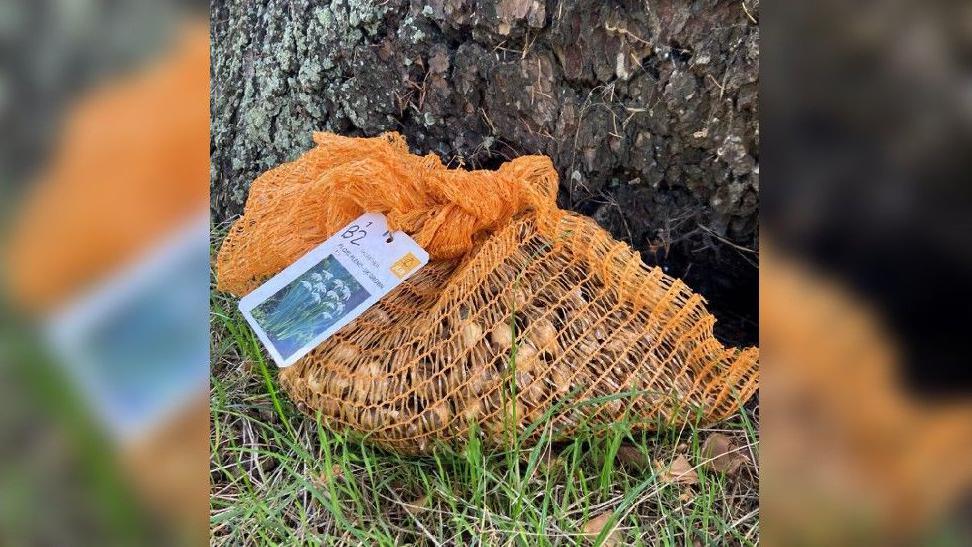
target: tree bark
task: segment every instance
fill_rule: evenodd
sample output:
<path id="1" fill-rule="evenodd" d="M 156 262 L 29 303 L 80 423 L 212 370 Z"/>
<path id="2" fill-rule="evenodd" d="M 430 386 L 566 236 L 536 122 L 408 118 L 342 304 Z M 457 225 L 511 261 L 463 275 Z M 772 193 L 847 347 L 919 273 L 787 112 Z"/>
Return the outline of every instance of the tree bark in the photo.
<path id="1" fill-rule="evenodd" d="M 591 216 L 617 237 L 639 249 L 648 264 L 659 264 L 707 296 L 723 327 L 716 332 L 733 343 L 756 340 L 757 244 L 759 179 L 758 70 L 759 53 L 758 0 L 681 2 L 669 1 L 622 2 L 515 0 L 335 1 L 275 0 L 264 2 L 214 0 L 212 4 L 212 208 L 217 224 L 240 214 L 250 182 L 265 169 L 294 158 L 311 146 L 311 132 L 325 130 L 348 135 L 374 135 L 391 129 L 403 133 L 416 153 L 435 152 L 454 167 L 490 168 L 521 154 L 547 154 L 560 172 L 560 205 Z"/>

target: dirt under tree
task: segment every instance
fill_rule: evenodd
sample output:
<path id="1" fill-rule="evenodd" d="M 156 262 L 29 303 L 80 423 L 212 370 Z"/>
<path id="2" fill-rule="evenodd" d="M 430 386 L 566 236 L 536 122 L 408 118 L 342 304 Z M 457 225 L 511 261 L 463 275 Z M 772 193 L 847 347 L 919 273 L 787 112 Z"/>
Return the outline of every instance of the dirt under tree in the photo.
<path id="1" fill-rule="evenodd" d="M 241 213 L 251 181 L 262 172 L 309 149 L 314 130 L 371 136 L 390 129 L 404 134 L 415 153 L 435 152 L 453 167 L 490 168 L 521 154 L 549 154 L 561 176 L 560 206 L 591 216 L 618 238 L 632 244 L 649 264 L 658 264 L 703 294 L 719 320 L 716 335 L 733 344 L 753 344 L 757 338 L 759 155 L 758 86 L 759 46 L 758 1 L 640 2 L 568 2 L 529 0 L 332 1 L 276 0 L 261 2 L 215 0 L 212 5 L 212 208 L 216 224 Z"/>

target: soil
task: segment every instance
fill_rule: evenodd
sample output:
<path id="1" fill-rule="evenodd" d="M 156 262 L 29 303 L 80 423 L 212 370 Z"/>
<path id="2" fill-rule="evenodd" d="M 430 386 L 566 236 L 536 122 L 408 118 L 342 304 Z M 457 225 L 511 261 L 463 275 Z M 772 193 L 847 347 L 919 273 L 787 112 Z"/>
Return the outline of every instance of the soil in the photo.
<path id="1" fill-rule="evenodd" d="M 369 136 L 393 129 L 405 135 L 415 153 L 435 152 L 454 167 L 491 168 L 521 154 L 545 154 L 553 158 L 561 179 L 560 206 L 591 216 L 615 236 L 638 249 L 647 263 L 659 265 L 703 294 L 719 320 L 715 334 L 732 344 L 753 344 L 757 341 L 759 158 L 758 85 L 759 51 L 758 1 L 638 2 L 575 2 L 524 0 L 331 1 L 277 0 L 261 2 L 214 0 L 211 6 L 212 44 L 212 208 L 216 224 L 240 214 L 250 182 L 265 169 L 292 159 L 310 147 L 314 130 Z"/>

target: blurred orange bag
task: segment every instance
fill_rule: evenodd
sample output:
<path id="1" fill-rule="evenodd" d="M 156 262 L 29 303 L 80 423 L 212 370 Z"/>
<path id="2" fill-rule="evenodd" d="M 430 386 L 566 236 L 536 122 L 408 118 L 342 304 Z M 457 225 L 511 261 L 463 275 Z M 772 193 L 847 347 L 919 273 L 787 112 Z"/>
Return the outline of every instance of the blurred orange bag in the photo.
<path id="1" fill-rule="evenodd" d="M 404 230 L 430 253 L 431 263 L 297 363 L 281 371 L 280 381 L 299 406 L 335 427 L 351 428 L 381 446 L 412 452 L 425 450 L 432 443 L 462 444 L 475 422 L 490 444 L 503 444 L 514 430 L 534 440 L 544 428 L 525 430 L 533 422 L 550 417 L 555 437 L 568 437 L 583 424 L 595 427 L 627 418 L 643 429 L 698 419 L 709 423 L 729 416 L 757 390 L 758 348 L 727 349 L 711 335 L 715 318 L 705 310 L 703 298 L 657 268 L 646 268 L 639 255 L 586 218 L 556 207 L 557 175 L 548 157 L 524 156 L 503 165 L 496 171 L 447 170 L 436 155 L 413 156 L 398 133 L 365 139 L 317 133 L 316 147 L 297 160 L 272 169 L 253 182 L 243 217 L 236 222 L 218 252 L 218 288 L 243 296 L 364 212 L 385 213 L 391 228 Z"/>
<path id="2" fill-rule="evenodd" d="M 142 257 L 207 208 L 208 153 L 209 27 L 203 22 L 186 22 L 177 41 L 156 61 L 144 69 L 112 79 L 82 96 L 70 109 L 49 161 L 14 213 L 3 266 L 10 299 L 19 307 L 39 318 L 57 312 Z M 121 458 L 128 475 L 151 503 L 179 519 L 191 534 L 208 534 L 208 483 L 198 480 L 207 473 L 209 419 L 208 404 L 203 383 L 198 399 L 123 445 Z M 129 372 L 141 370 L 143 363 L 132 362 Z"/>

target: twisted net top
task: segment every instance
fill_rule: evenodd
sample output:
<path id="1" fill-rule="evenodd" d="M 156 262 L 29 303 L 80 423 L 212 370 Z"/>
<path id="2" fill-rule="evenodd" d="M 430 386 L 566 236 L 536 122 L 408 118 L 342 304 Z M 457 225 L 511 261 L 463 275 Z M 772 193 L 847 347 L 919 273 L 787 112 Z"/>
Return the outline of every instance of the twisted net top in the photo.
<path id="1" fill-rule="evenodd" d="M 372 138 L 350 138 L 327 133 L 314 134 L 317 146 L 297 161 L 284 164 L 261 176 L 252 186 L 243 218 L 234 225 L 219 253 L 219 289 L 240 295 L 250 291 L 267 277 L 273 275 L 365 211 L 385 213 L 391 230 L 404 230 L 436 260 L 463 257 L 471 251 L 476 241 L 486 237 L 520 212 L 533 211 L 538 223 L 549 227 L 561 213 L 556 205 L 557 176 L 550 159 L 544 156 L 524 156 L 503 165 L 498 171 L 468 171 L 447 169 L 435 154 L 420 156 L 410 154 L 403 138 L 395 132 Z"/>

